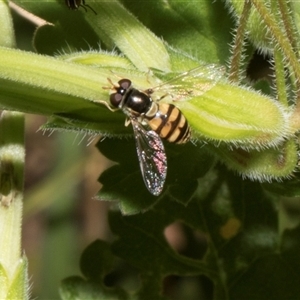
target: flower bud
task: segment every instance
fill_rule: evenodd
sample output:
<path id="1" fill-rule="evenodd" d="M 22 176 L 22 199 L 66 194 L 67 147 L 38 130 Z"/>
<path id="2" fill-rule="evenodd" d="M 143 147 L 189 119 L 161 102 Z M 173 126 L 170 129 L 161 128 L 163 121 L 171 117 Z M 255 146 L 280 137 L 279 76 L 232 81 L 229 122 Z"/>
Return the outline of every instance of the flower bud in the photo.
<path id="1" fill-rule="evenodd" d="M 216 141 L 218 145 L 222 142 L 231 145 L 245 149 L 258 149 L 276 146 L 292 133 L 289 122 L 290 111 L 275 100 L 259 93 L 246 88 L 237 86 L 224 82 L 218 82 L 202 95 L 191 98 L 189 101 L 179 101 L 174 103 L 181 109 L 193 130 L 193 137 Z"/>
<path id="2" fill-rule="evenodd" d="M 231 150 L 223 146 L 214 148 L 213 150 L 220 160 L 226 164 L 231 169 L 236 171 L 245 177 L 263 182 L 264 181 L 271 181 L 272 179 L 279 180 L 289 177 L 295 169 L 298 159 L 296 142 L 293 139 L 285 142 L 281 145 L 275 148 L 266 149 L 262 151 L 254 150 L 247 151 L 242 149 L 235 149 Z"/>

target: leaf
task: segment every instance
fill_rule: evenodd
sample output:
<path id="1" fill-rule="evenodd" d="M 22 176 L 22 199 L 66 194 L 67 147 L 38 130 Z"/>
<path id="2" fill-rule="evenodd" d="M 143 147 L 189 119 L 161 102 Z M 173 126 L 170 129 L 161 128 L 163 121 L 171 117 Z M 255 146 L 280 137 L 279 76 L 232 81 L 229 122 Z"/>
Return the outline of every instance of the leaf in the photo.
<path id="1" fill-rule="evenodd" d="M 191 1 L 188 3 L 174 0 L 166 2 L 161 0 L 153 2 L 144 1 L 142 8 L 129 0 L 123 0 L 124 5 L 128 8 L 149 28 L 158 36 L 162 36 L 168 43 L 174 47 L 191 54 L 200 60 L 208 63 L 219 62 L 223 64 L 227 61 L 230 49 L 228 45 L 231 41 L 232 37 L 230 33 L 230 29 L 233 25 L 222 2 L 212 2 L 208 0 L 202 1 Z M 221 22 L 223 26 L 219 26 Z"/>
<path id="2" fill-rule="evenodd" d="M 1 46 L 10 47 L 15 47 L 15 37 L 13 27 L 13 23 L 9 7 L 7 1 L 1 1 L 0 4 L 0 44 Z"/>
<path id="3" fill-rule="evenodd" d="M 265 190 L 271 193 L 276 197 L 280 196 L 289 197 L 299 197 L 300 195 L 300 180 L 298 174 L 295 174 L 292 179 L 284 180 L 281 182 L 263 183 L 262 186 Z"/>
<path id="4" fill-rule="evenodd" d="M 277 252 L 275 247 L 271 254 L 268 252 L 264 255 L 259 256 L 254 259 L 251 265 L 246 271 L 242 273 L 238 281 L 233 284 L 232 288 L 231 299 L 264 299 L 268 298 L 277 299 L 295 299 L 298 297 L 300 290 L 298 283 L 300 278 L 299 273 L 299 252 L 300 248 L 299 239 L 300 229 L 299 225 L 296 229 L 285 231 L 280 246 L 277 239 L 275 245 L 279 246 Z M 268 241 L 269 235 L 264 237 L 264 241 Z M 264 282 L 264 285 L 259 285 L 258 282 Z"/>
<path id="5" fill-rule="evenodd" d="M 128 299 L 128 296 L 122 288 L 116 287 L 112 288 L 106 287 L 103 281 L 106 275 L 111 272 L 114 266 L 114 261 L 115 259 L 111 253 L 109 245 L 101 240 L 96 240 L 86 248 L 82 255 L 80 264 L 82 273 L 85 277 L 85 279 L 78 276 L 75 276 L 64 279 L 60 288 L 60 294 L 63 299 L 89 299 L 93 300 L 100 299 L 110 300 L 117 299 Z"/>
<path id="6" fill-rule="evenodd" d="M 111 228 L 118 238 L 112 245 L 113 253 L 122 258 L 138 269 L 147 279 L 138 293 L 141 294 L 151 286 L 155 286 L 155 290 L 149 295 L 149 299 L 158 297 L 157 290 L 161 289 L 163 277 L 172 274 L 184 276 L 199 275 L 205 275 L 215 282 L 215 299 L 226 299 L 226 294 L 231 299 L 265 299 L 267 293 L 271 293 L 273 299 L 283 299 L 285 294 L 297 296 L 298 288 L 296 282 L 299 278 L 294 278 L 294 272 L 280 272 L 280 268 L 289 269 L 296 271 L 298 267 L 285 259 L 291 251 L 297 256 L 299 244 L 299 228 L 287 239 L 286 234 L 281 241 L 277 229 L 277 223 L 275 211 L 257 183 L 241 182 L 239 178 L 223 172 L 219 179 L 212 184 L 209 193 L 205 192 L 203 200 L 198 199 L 201 193 L 184 207 L 180 204 L 167 198 L 157 204 L 153 209 L 141 214 L 133 216 L 122 216 L 118 213 L 111 214 L 110 219 Z M 205 256 L 191 259 L 175 252 L 166 241 L 163 233 L 167 225 L 179 220 L 192 229 L 205 233 L 208 238 L 208 248 Z M 268 285 L 261 286 L 260 283 L 263 277 L 268 279 Z M 288 289 L 283 285 L 286 280 L 291 282 Z M 269 290 L 276 286 L 274 293 Z M 279 270 L 274 272 L 274 267 Z"/>
<path id="7" fill-rule="evenodd" d="M 125 214 L 132 214 L 142 211 L 146 211 L 155 205 L 158 201 L 162 201 L 165 196 L 169 196 L 178 201 L 185 204 L 191 199 L 198 185 L 197 179 L 205 175 L 210 168 L 214 161 L 213 157 L 208 157 L 204 150 L 190 143 L 186 145 L 171 145 L 167 142 L 165 143 L 168 163 L 168 173 L 164 191 L 160 196 L 156 197 L 151 195 L 144 184 L 139 166 L 135 145 L 133 140 L 110 140 L 106 139 L 96 144 L 101 153 L 111 160 L 119 162 L 119 165 L 114 166 L 102 173 L 99 179 L 103 186 L 99 194 L 101 200 L 118 201 L 121 211 Z"/>
<path id="8" fill-rule="evenodd" d="M 104 276 L 112 270 L 114 262 L 114 259 L 110 251 L 108 244 L 99 240 L 97 240 L 87 247 L 81 257 L 81 262 L 80 262 L 82 274 L 88 279 L 92 279 L 96 281 L 103 280 Z"/>

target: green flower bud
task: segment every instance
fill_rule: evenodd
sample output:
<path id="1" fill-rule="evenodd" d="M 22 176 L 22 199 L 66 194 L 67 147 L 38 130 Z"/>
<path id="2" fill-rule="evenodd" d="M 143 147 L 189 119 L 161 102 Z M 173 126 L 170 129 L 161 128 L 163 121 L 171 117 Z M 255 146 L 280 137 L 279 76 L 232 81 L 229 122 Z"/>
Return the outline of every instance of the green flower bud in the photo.
<path id="1" fill-rule="evenodd" d="M 295 141 L 290 140 L 285 142 L 277 148 L 272 148 L 261 151 L 253 150 L 248 151 L 241 149 L 235 149 L 231 150 L 225 147 L 214 148 L 213 151 L 221 161 L 225 163 L 227 167 L 238 172 L 244 177 L 256 180 L 262 181 L 280 180 L 284 178 L 290 177 L 293 172 L 294 171 L 298 161 L 297 148 Z"/>
<path id="2" fill-rule="evenodd" d="M 203 138 L 215 141 L 219 144 L 222 142 L 246 149 L 259 149 L 277 145 L 292 133 L 289 123 L 290 112 L 278 102 L 266 96 L 248 89 L 223 82 L 217 82 L 213 87 L 208 90 L 201 96 L 192 98 L 188 101 L 176 102 L 176 105 L 182 110 L 193 130 L 193 137 L 198 138 Z"/>

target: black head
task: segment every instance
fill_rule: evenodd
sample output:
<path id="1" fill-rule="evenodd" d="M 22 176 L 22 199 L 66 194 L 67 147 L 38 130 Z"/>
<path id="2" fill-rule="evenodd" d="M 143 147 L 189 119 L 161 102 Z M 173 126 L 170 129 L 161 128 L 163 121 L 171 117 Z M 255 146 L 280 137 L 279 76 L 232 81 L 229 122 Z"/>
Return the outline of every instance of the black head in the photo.
<path id="1" fill-rule="evenodd" d="M 110 101 L 111 105 L 115 107 L 119 107 L 120 104 L 127 91 L 131 86 L 132 84 L 130 80 L 128 79 L 121 79 L 118 83 L 118 87 L 114 87 L 116 91 L 116 92 L 111 94 L 110 97 Z"/>

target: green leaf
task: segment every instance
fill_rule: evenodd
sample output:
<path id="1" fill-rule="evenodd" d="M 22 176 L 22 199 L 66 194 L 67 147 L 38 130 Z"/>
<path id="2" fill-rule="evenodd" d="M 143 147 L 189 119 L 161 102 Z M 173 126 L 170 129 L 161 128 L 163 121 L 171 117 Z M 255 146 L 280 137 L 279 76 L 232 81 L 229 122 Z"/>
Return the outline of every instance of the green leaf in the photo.
<path id="1" fill-rule="evenodd" d="M 114 258 L 111 253 L 109 245 L 104 242 L 97 240 L 87 247 L 81 256 L 81 260 L 80 264 L 81 266 L 81 270 L 83 274 L 88 280 L 98 281 L 104 279 L 104 276 L 112 270 L 114 262 Z"/>
<path id="2" fill-rule="evenodd" d="M 2 1 L 4 0 L 0 1 L 0 45 L 6 47 L 15 47 L 15 38 L 13 28 L 13 22 L 11 16 L 10 10 L 8 5 L 8 1 Z"/>
<path id="3" fill-rule="evenodd" d="M 272 193 L 276 197 L 280 196 L 289 197 L 299 197 L 300 195 L 300 179 L 297 173 L 292 177 L 294 178 L 283 180 L 282 182 L 278 182 L 268 183 L 269 182 L 262 183 L 263 188 Z"/>
<path id="4" fill-rule="evenodd" d="M 85 21 L 79 20 L 82 25 L 78 27 L 80 34 L 89 24 L 93 29 L 94 33 L 105 42 L 113 46 L 116 45 L 133 63 L 140 71 L 148 71 L 149 68 L 154 68 L 162 70 L 166 72 L 170 70 L 170 63 L 168 53 L 162 41 L 149 30 L 145 27 L 129 12 L 117 1 L 113 0 L 108 2 L 104 1 L 98 1 L 90 4 L 97 13 L 97 15 L 90 12 L 84 15 Z M 64 30 L 73 31 L 77 34 L 76 27 L 71 27 L 69 22 L 61 21 L 65 18 L 65 14 L 70 15 L 71 25 L 77 22 L 78 18 L 75 12 L 69 11 L 52 16 L 55 18 L 55 23 L 61 22 Z M 47 32 L 41 32 L 42 37 L 39 37 L 39 44 L 41 48 L 43 43 L 47 36 Z M 87 30 L 87 37 L 95 41 L 91 35 L 91 30 Z M 61 41 L 65 34 L 56 31 Z M 88 44 L 88 40 L 84 42 Z"/>
<path id="5" fill-rule="evenodd" d="M 299 267 L 299 249 L 300 251 L 299 236 L 300 233 L 299 226 L 295 229 L 286 231 L 282 238 L 282 242 L 277 251 L 271 251 L 274 253 L 256 257 L 250 267 L 243 273 L 238 282 L 235 282 L 232 289 L 231 299 L 264 299 L 268 298 L 275 299 L 294 299 L 298 297 L 300 290 L 298 283 L 300 278 L 298 273 Z M 263 241 L 268 239 L 269 234 L 265 237 L 261 237 Z M 259 285 L 258 282 L 264 282 L 264 285 Z"/>
<path id="6" fill-rule="evenodd" d="M 130 299 L 123 289 L 119 287 L 106 287 L 103 282 L 104 278 L 113 268 L 115 259 L 111 253 L 109 245 L 103 241 L 97 240 L 87 247 L 82 255 L 80 264 L 82 272 L 85 277 L 85 279 L 76 276 L 65 279 L 62 283 L 60 289 L 60 294 L 63 300 L 80 299 L 93 299 L 91 300 L 102 299 L 110 300 L 117 299 Z"/>
<path id="7" fill-rule="evenodd" d="M 139 212 L 139 211 L 148 209 L 161 199 L 151 195 L 146 188 L 141 175 L 134 143 L 133 140 L 109 140 L 105 139 L 104 141 L 100 141 L 97 146 L 101 152 L 111 160 L 120 162 L 120 164 L 112 167 L 101 174 L 99 180 L 103 185 L 99 195 L 100 199 L 109 201 L 122 200 L 118 203 L 122 212 L 125 214 L 131 214 Z"/>
<path id="8" fill-rule="evenodd" d="M 111 160 L 119 163 L 119 165 L 115 165 L 102 173 L 99 179 L 103 186 L 99 194 L 100 199 L 108 201 L 118 201 L 121 211 L 125 214 L 133 214 L 142 211 L 146 211 L 151 208 L 158 202 L 170 197 L 176 201 L 185 205 L 191 200 L 198 186 L 197 179 L 204 176 L 211 167 L 214 162 L 213 156 L 208 156 L 204 149 L 202 149 L 190 143 L 185 145 L 171 145 L 166 142 L 166 150 L 168 162 L 168 173 L 164 191 L 159 197 L 152 196 L 146 188 L 143 181 L 138 161 L 135 145 L 133 140 L 110 140 L 106 139 L 96 144 L 101 153 Z"/>
<path id="9" fill-rule="evenodd" d="M 276 214 L 271 204 L 258 184 L 242 182 L 239 178 L 225 172 L 210 188 L 210 192 L 199 202 L 201 193 L 184 207 L 168 198 L 161 201 L 151 210 L 137 216 L 122 216 L 118 213 L 111 214 L 110 219 L 111 228 L 118 238 L 112 245 L 114 254 L 124 259 L 137 268 L 143 277 L 147 278 L 137 294 L 142 295 L 144 290 L 151 291 L 147 299 L 162 297 L 159 292 L 164 277 L 171 274 L 176 274 L 181 276 L 202 274 L 208 276 L 215 284 L 215 299 L 265 299 L 267 293 L 272 293 L 272 299 L 283 299 L 285 294 L 296 297 L 298 290 L 297 282 L 299 275 L 294 276 L 298 266 L 293 264 L 293 259 L 285 260 L 291 252 L 299 256 L 299 229 L 295 230 L 293 235 L 289 236 L 283 235 L 282 241 L 277 231 Z M 179 220 L 193 230 L 204 232 L 208 243 L 208 249 L 204 257 L 199 254 L 192 259 L 176 253 L 166 241 L 163 233 L 167 225 Z M 268 279 L 268 286 L 259 287 L 263 277 Z M 284 285 L 286 281 L 290 281 L 288 288 Z M 268 287 L 277 287 L 271 292 Z M 279 272 L 283 268 L 290 271 Z"/>
<path id="10" fill-rule="evenodd" d="M 74 276 L 63 280 L 59 292 L 60 292 L 60 296 L 62 300 L 86 299 L 93 300 L 116 300 L 114 299 L 123 300 L 130 299 L 125 293 L 120 290 L 116 290 L 111 289 L 106 291 L 102 291 L 105 290 L 97 284 L 93 282 L 87 282 L 78 276 Z"/>
<path id="11" fill-rule="evenodd" d="M 111 214 L 110 219 L 112 231 L 120 237 L 112 246 L 113 253 L 118 256 L 124 259 L 139 270 L 140 275 L 142 279 L 141 287 L 137 292 L 137 299 L 162 299 L 161 291 L 164 277 L 170 274 L 187 275 L 191 276 L 205 270 L 209 272 L 206 267 L 202 262 L 179 255 L 172 250 L 166 242 L 162 232 L 162 226 L 168 224 L 172 219 L 172 215 L 173 209 L 166 214 L 160 215 L 153 211 L 149 211 L 144 214 L 124 218 L 118 213 Z M 181 209 L 181 206 L 173 202 L 175 209 Z M 191 209 L 188 209 L 190 214 Z"/>
<path id="12" fill-rule="evenodd" d="M 170 1 L 166 2 L 161 0 L 153 1 L 144 1 L 142 7 L 129 0 L 123 0 L 124 5 L 132 11 L 139 19 L 144 24 L 154 32 L 158 37 L 162 36 L 167 43 L 182 51 L 190 54 L 202 61 L 209 63 L 217 62 L 222 64 L 226 63 L 230 52 L 229 44 L 232 38 L 230 31 L 233 25 L 231 20 L 228 16 L 227 11 L 222 2 L 212 2 L 208 0 L 200 1 L 191 1 L 188 3 L 180 1 Z"/>
<path id="13" fill-rule="evenodd" d="M 60 11 L 59 21 L 57 21 L 53 24 L 46 24 L 37 28 L 34 37 L 34 46 L 40 54 L 53 55 L 57 55 L 59 51 L 59 53 L 68 53 L 73 50 L 73 51 L 77 51 L 78 49 L 85 50 L 90 50 L 92 46 L 95 49 L 99 48 L 96 41 L 98 40 L 97 36 L 83 19 L 78 16 L 74 15 L 74 19 L 65 18 L 65 12 Z M 80 36 L 84 37 L 86 38 L 77 38 Z M 53 11 L 52 7 L 49 11 Z"/>

